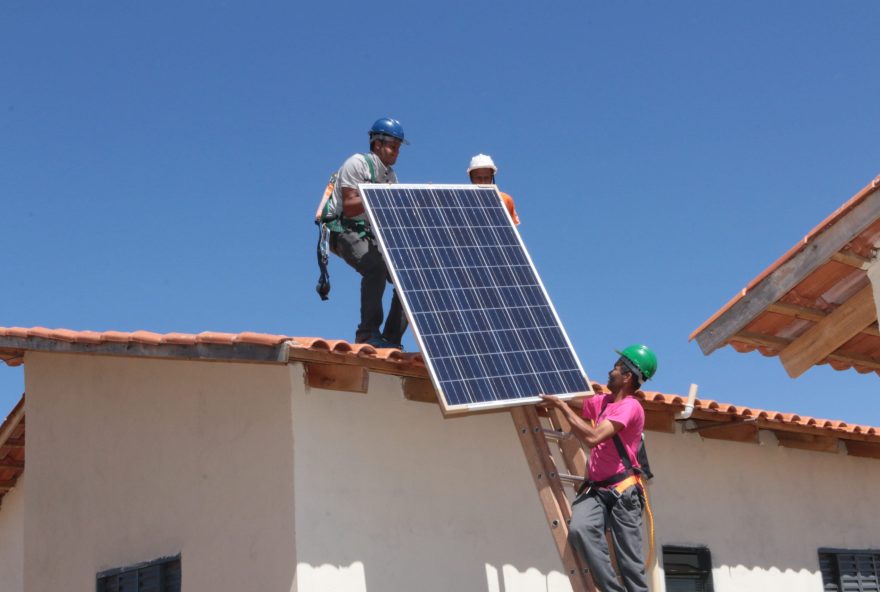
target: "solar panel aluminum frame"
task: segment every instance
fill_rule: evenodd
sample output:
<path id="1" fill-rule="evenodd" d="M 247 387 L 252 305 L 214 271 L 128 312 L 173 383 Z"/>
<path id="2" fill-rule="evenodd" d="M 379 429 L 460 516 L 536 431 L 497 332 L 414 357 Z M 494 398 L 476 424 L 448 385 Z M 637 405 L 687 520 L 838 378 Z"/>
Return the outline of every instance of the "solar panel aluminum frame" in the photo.
<path id="1" fill-rule="evenodd" d="M 452 415 L 499 410 L 515 406 L 532 405 L 541 401 L 538 396 L 517 398 L 453 405 L 449 404 L 430 355 L 421 334 L 406 291 L 397 287 L 402 286 L 397 268 L 387 255 L 388 249 L 381 225 L 377 223 L 376 217 L 369 200 L 370 191 L 394 189 L 399 190 L 471 190 L 477 188 L 494 190 L 498 198 L 499 205 L 504 212 L 525 257 L 534 274 L 541 291 L 566 344 L 585 382 L 586 390 L 572 393 L 553 393 L 563 400 L 581 396 L 589 396 L 595 394 L 567 333 L 519 233 L 501 197 L 497 185 L 451 184 L 396 184 L 392 185 L 359 184 L 358 188 L 375 238 L 381 251 L 414 334 L 424 358 L 433 385 L 438 395 L 438 400 L 444 415 Z"/>

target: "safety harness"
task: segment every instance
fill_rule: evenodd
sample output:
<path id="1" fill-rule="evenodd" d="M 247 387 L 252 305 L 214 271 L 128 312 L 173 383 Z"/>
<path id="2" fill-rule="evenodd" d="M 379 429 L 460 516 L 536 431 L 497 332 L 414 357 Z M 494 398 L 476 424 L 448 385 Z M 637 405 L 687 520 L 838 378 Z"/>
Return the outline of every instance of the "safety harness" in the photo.
<path id="1" fill-rule="evenodd" d="M 625 470 L 601 481 L 585 480 L 578 489 L 577 494 L 580 495 L 594 488 L 613 490 L 618 498 L 632 486 L 638 486 L 645 501 L 645 508 L 648 521 L 649 549 L 645 564 L 646 571 L 652 562 L 654 551 L 654 520 L 647 488 L 644 482 L 653 478 L 648 461 L 643 433 L 637 455 L 640 467 L 634 467 L 619 434 L 615 433 L 612 440 L 624 466 Z M 601 417 L 609 403 L 607 396 L 597 417 Z M 591 420 L 592 426 L 596 427 L 597 421 Z"/>
<path id="2" fill-rule="evenodd" d="M 330 286 L 328 266 L 329 258 L 329 242 L 331 233 L 352 230 L 358 233 L 360 238 L 368 238 L 372 236 L 364 220 L 350 219 L 343 216 L 342 204 L 336 204 L 333 195 L 338 176 L 338 172 L 331 175 L 315 215 L 315 223 L 318 227 L 318 239 L 316 251 L 320 275 L 315 289 L 322 301 L 329 299 Z M 376 183 L 375 167 L 369 154 L 362 154 L 370 173 L 370 183 Z"/>

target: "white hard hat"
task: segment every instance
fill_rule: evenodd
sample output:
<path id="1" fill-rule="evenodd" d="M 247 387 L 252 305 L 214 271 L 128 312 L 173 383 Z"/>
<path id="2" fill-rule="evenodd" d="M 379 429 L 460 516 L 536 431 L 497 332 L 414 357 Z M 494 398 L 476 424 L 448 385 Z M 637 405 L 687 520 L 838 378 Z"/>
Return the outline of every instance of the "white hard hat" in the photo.
<path id="1" fill-rule="evenodd" d="M 497 173 L 497 168 L 490 155 L 478 154 L 471 158 L 470 164 L 467 170 L 468 175 L 473 170 L 489 168 L 494 172 L 492 173 Z"/>

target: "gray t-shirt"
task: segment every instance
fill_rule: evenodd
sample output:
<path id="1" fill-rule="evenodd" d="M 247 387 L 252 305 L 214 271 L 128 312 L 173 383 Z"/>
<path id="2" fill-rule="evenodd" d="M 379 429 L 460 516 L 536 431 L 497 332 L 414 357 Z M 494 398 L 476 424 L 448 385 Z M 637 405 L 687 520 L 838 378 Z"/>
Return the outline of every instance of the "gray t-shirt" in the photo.
<path id="1" fill-rule="evenodd" d="M 334 213 L 342 213 L 342 187 L 357 189 L 358 183 L 371 183 L 370 169 L 364 158 L 370 158 L 375 174 L 375 178 L 371 180 L 376 183 L 397 183 L 397 177 L 392 168 L 384 165 L 375 154 L 356 154 L 349 157 L 338 171 L 333 193 Z M 366 220 L 366 214 L 364 213 L 350 219 Z"/>

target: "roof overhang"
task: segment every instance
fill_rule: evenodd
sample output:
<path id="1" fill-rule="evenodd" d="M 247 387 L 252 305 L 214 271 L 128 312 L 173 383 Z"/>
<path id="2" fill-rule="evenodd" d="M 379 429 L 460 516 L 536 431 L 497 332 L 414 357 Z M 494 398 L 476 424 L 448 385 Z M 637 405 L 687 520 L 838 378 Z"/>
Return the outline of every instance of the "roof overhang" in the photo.
<path id="1" fill-rule="evenodd" d="M 790 376 L 797 377 L 814 365 L 827 363 L 839 370 L 853 368 L 862 373 L 880 372 L 880 332 L 877 325 L 877 301 L 880 294 L 880 266 L 875 265 L 876 250 L 880 239 L 880 176 L 816 227 L 802 240 L 756 278 L 735 297 L 691 334 L 706 355 L 727 344 L 741 352 L 758 350 L 765 355 L 777 355 Z"/>

